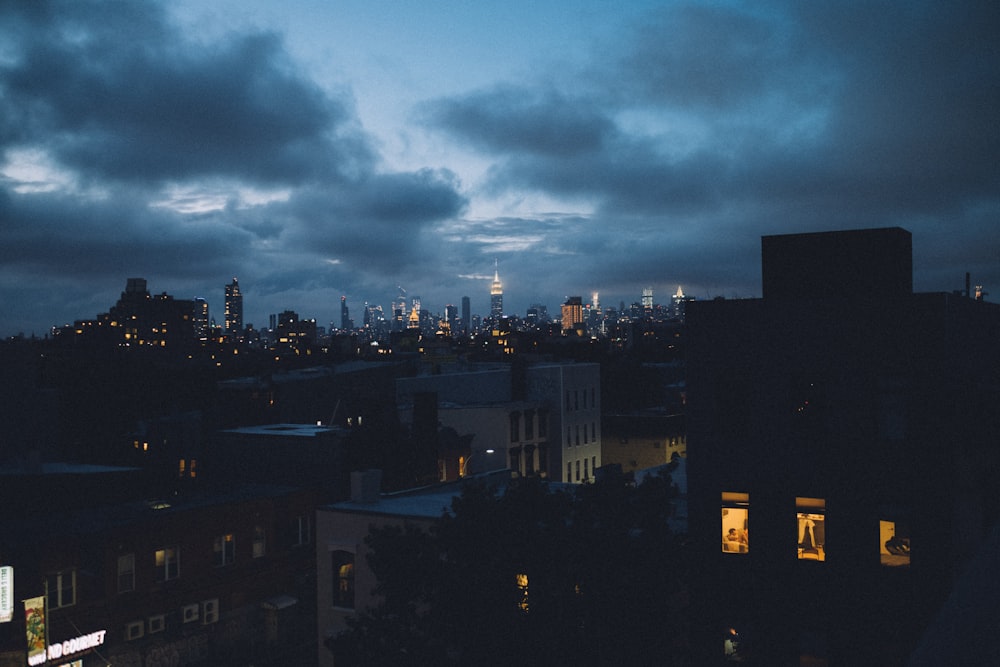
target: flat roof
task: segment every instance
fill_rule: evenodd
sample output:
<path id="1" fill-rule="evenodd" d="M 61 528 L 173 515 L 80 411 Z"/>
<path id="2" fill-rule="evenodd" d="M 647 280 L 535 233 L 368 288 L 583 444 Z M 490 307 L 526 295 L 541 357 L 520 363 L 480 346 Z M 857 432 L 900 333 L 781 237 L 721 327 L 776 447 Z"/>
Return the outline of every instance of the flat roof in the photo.
<path id="1" fill-rule="evenodd" d="M 291 437 L 316 437 L 317 435 L 329 433 L 340 430 L 339 428 L 321 424 L 301 424 L 279 423 L 235 428 L 222 430 L 221 432 L 248 435 L 257 435 Z"/>

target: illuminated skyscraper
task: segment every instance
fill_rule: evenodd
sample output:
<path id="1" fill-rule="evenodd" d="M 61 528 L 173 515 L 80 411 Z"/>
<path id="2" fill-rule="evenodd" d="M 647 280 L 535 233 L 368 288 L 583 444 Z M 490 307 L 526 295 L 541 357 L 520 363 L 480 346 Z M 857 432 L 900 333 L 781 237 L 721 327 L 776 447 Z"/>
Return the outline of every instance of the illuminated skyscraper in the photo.
<path id="1" fill-rule="evenodd" d="M 499 278 L 498 269 L 498 265 L 495 260 L 495 275 L 491 287 L 491 317 L 494 322 L 499 321 L 503 316 L 503 293 L 502 284 Z"/>
<path id="2" fill-rule="evenodd" d="M 234 277 L 232 283 L 225 286 L 225 333 L 230 334 L 239 334 L 243 329 L 243 300 L 239 288 L 238 282 L 236 277 Z"/>
<path id="3" fill-rule="evenodd" d="M 561 311 L 563 331 L 572 330 L 576 328 L 584 323 L 582 297 L 578 296 L 570 296 L 562 306 Z"/>
<path id="4" fill-rule="evenodd" d="M 641 304 L 643 309 L 647 314 L 652 311 L 654 303 L 653 288 L 651 287 L 647 287 L 642 290 Z"/>
<path id="5" fill-rule="evenodd" d="M 209 307 L 208 303 L 204 298 L 196 297 L 193 301 L 193 320 L 195 336 L 200 339 L 207 339 L 209 332 Z"/>

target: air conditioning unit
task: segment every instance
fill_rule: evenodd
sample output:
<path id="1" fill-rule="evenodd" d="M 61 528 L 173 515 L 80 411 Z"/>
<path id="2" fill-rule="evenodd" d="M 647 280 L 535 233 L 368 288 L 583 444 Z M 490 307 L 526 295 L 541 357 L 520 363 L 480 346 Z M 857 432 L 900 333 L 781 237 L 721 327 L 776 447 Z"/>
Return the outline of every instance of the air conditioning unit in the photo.
<path id="1" fill-rule="evenodd" d="M 190 623 L 198 620 L 200 616 L 200 605 L 197 603 L 186 605 L 181 608 L 181 615 L 182 623 Z"/>
<path id="2" fill-rule="evenodd" d="M 218 598 L 202 601 L 201 606 L 201 616 L 202 624 L 205 625 L 212 624 L 218 621 Z"/>
<path id="3" fill-rule="evenodd" d="M 142 620 L 128 622 L 125 627 L 125 640 L 130 641 L 138 639 L 143 637 L 145 624 Z"/>
<path id="4" fill-rule="evenodd" d="M 165 628 L 165 616 L 162 614 L 159 615 L 148 617 L 148 633 L 151 634 L 162 632 Z"/>

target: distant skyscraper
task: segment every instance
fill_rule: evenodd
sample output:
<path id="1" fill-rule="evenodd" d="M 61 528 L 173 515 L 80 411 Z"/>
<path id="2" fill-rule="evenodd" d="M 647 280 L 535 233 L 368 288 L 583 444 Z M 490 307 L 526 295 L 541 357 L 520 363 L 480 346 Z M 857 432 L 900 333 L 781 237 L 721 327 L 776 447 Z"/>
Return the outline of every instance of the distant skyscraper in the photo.
<path id="1" fill-rule="evenodd" d="M 471 331 L 471 308 L 470 297 L 466 296 L 462 296 L 461 307 L 462 333 L 467 334 Z"/>
<path id="2" fill-rule="evenodd" d="M 562 322 L 561 326 L 563 331 L 575 329 L 576 327 L 584 323 L 582 297 L 578 296 L 570 296 L 562 306 L 561 310 Z"/>
<path id="3" fill-rule="evenodd" d="M 240 333 L 243 329 L 243 300 L 236 277 L 234 277 L 232 283 L 225 286 L 225 333 L 230 334 L 235 334 Z"/>
<path id="4" fill-rule="evenodd" d="M 653 289 L 652 287 L 647 287 L 642 290 L 641 304 L 644 311 L 651 312 L 654 304 Z"/>
<path id="5" fill-rule="evenodd" d="M 688 302 L 693 300 L 693 297 L 689 297 L 684 294 L 680 285 L 679 284 L 677 290 L 671 299 L 671 316 L 677 319 L 683 320 L 685 316 L 685 304 Z"/>
<path id="6" fill-rule="evenodd" d="M 503 316 L 503 293 L 502 284 L 499 277 L 498 270 L 498 264 L 495 260 L 495 275 L 491 287 L 491 317 L 494 322 L 499 321 Z"/>
<path id="7" fill-rule="evenodd" d="M 195 336 L 200 339 L 207 339 L 209 335 L 209 306 L 207 300 L 197 296 L 193 301 L 193 319 Z"/>
<path id="8" fill-rule="evenodd" d="M 340 328 L 343 330 L 349 330 L 352 328 L 350 319 L 348 306 L 346 300 L 346 296 L 341 296 L 341 319 Z"/>

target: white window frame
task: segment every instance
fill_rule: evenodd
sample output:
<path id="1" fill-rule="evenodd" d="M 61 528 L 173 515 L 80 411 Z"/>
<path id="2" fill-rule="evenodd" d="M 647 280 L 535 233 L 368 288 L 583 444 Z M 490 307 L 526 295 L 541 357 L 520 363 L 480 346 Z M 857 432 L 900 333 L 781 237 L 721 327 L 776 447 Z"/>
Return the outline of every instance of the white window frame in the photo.
<path id="1" fill-rule="evenodd" d="M 119 594 L 135 591 L 135 555 L 133 551 L 132 553 L 123 554 L 118 557 L 117 570 L 117 591 Z M 123 576 L 128 583 L 123 587 Z"/>
<path id="2" fill-rule="evenodd" d="M 176 546 L 166 547 L 156 550 L 154 563 L 159 559 L 162 552 L 163 563 L 156 563 L 157 573 L 157 582 L 163 582 L 170 581 L 180 577 L 180 548 Z"/>

